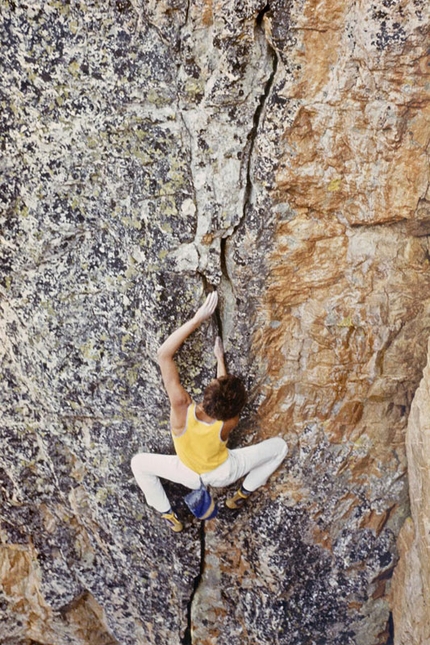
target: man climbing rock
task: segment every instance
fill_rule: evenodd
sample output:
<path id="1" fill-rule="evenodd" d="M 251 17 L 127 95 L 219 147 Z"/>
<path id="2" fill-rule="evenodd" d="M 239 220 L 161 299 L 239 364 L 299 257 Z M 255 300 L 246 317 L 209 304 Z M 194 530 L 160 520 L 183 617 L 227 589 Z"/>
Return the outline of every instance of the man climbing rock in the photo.
<path id="1" fill-rule="evenodd" d="M 262 486 L 281 463 L 287 454 L 287 444 L 281 437 L 275 437 L 249 447 L 229 450 L 227 444 L 229 434 L 238 423 L 240 414 L 246 402 L 246 393 L 243 383 L 238 377 L 227 374 L 221 338 L 216 339 L 214 353 L 217 360 L 217 377 L 211 381 L 204 391 L 203 401 L 195 403 L 181 384 L 174 356 L 187 337 L 215 312 L 218 300 L 217 292 L 212 292 L 193 317 L 170 335 L 160 347 L 157 354 L 163 380 L 171 404 L 170 417 L 171 429 L 176 455 L 141 453 L 132 458 L 131 467 L 138 484 L 144 493 L 148 504 L 157 510 L 175 533 L 181 531 L 183 526 L 172 509 L 159 478 L 182 484 L 192 490 L 200 489 L 201 483 L 215 487 L 226 487 L 246 475 L 241 488 L 225 503 L 230 509 L 240 508 L 254 490 Z"/>

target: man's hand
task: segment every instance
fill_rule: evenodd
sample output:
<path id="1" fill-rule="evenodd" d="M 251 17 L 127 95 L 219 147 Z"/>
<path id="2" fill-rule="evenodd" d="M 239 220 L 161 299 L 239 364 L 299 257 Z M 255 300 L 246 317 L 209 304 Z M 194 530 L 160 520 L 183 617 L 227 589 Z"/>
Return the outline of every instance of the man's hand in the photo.
<path id="1" fill-rule="evenodd" d="M 224 350 L 222 340 L 220 336 L 217 336 L 214 346 L 214 353 L 215 357 L 219 360 L 222 360 L 224 357 Z"/>
<path id="2" fill-rule="evenodd" d="M 205 320 L 211 317 L 216 309 L 218 301 L 218 295 L 215 290 L 208 295 L 204 304 L 199 308 L 194 317 L 194 321 L 199 324 Z"/>

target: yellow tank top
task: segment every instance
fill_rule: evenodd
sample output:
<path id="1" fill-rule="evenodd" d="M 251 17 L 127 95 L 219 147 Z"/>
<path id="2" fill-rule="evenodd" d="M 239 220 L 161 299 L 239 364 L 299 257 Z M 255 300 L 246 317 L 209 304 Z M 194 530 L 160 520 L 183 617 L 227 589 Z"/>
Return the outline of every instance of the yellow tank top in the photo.
<path id="1" fill-rule="evenodd" d="M 223 421 L 216 421 L 209 424 L 198 419 L 196 415 L 196 405 L 193 401 L 188 408 L 187 413 L 185 429 L 182 434 L 178 436 L 172 435 L 176 452 L 180 460 L 188 467 L 195 472 L 201 474 L 213 470 L 222 464 L 228 457 L 227 442 L 222 441 L 221 436 Z"/>

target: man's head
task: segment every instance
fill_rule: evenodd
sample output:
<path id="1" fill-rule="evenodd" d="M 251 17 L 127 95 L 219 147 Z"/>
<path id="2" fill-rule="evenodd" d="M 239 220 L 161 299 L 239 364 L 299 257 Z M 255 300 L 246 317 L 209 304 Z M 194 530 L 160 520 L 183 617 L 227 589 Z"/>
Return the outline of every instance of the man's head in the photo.
<path id="1" fill-rule="evenodd" d="M 203 409 L 210 417 L 224 421 L 235 417 L 239 415 L 246 402 L 247 397 L 245 388 L 240 378 L 232 375 L 228 375 L 212 380 L 205 390 L 202 405 Z"/>

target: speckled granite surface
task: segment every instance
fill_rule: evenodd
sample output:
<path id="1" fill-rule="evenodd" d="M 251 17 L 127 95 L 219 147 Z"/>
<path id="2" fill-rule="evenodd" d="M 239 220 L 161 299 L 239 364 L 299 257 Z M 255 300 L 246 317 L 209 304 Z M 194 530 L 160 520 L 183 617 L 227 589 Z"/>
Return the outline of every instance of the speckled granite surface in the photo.
<path id="1" fill-rule="evenodd" d="M 386 645 L 390 638 L 389 580 L 396 562 L 395 540 L 408 509 L 404 433 L 411 400 L 424 366 L 430 315 L 428 152 L 428 6 L 416 0 L 346 3 L 339 0 L 257 2 L 171 1 L 18 2 L 0 1 L 2 46 L 0 236 L 1 483 L 2 491 L 0 640 L 7 645 L 112 645 L 181 644 Z M 179 486 L 167 488 L 189 526 L 183 534 L 174 537 L 147 508 L 131 476 L 129 460 L 137 450 L 171 451 L 165 396 L 155 360 L 157 343 L 196 309 L 210 285 L 217 285 L 221 301 L 219 322 L 230 368 L 245 376 L 251 395 L 244 421 L 232 439 L 233 446 L 282 433 L 291 447 L 287 464 L 242 514 L 225 513 L 202 529 L 185 512 Z M 183 380 L 196 397 L 213 372 L 212 345 L 216 324 L 201 328 L 178 356 Z"/>

